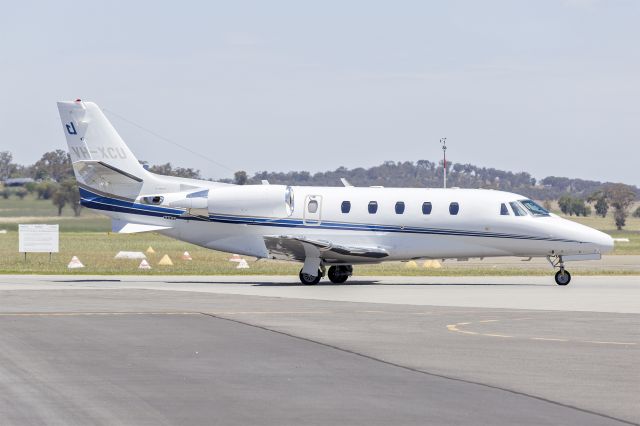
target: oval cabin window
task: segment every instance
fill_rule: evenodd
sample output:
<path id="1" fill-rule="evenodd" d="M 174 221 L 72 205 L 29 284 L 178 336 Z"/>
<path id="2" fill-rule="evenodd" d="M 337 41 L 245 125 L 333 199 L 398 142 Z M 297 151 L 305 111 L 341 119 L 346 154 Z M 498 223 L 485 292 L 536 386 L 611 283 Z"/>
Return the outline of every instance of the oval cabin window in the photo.
<path id="1" fill-rule="evenodd" d="M 375 214 L 377 211 L 378 207 L 378 203 L 375 201 L 370 201 L 368 205 L 368 212 L 371 214 Z"/>
<path id="2" fill-rule="evenodd" d="M 308 204 L 308 212 L 311 213 L 316 213 L 318 210 L 318 202 L 315 200 L 310 200 Z"/>
<path id="3" fill-rule="evenodd" d="M 456 202 L 451 202 L 449 206 L 449 211 L 451 215 L 457 215 L 459 211 L 459 204 Z"/>
<path id="4" fill-rule="evenodd" d="M 424 215 L 428 215 L 431 214 L 432 209 L 432 205 L 431 202 L 424 202 L 422 205 L 422 212 Z"/>
<path id="5" fill-rule="evenodd" d="M 351 205 L 350 201 L 343 201 L 341 205 L 341 212 L 344 214 L 350 213 Z"/>
<path id="6" fill-rule="evenodd" d="M 400 201 L 395 204 L 395 210 L 396 214 L 403 214 L 405 210 L 405 203 Z"/>

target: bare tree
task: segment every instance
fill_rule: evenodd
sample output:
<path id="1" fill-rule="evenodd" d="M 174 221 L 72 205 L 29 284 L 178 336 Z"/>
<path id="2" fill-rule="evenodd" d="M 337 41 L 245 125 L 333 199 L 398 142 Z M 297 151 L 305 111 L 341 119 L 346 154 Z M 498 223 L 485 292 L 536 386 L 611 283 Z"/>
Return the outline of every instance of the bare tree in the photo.
<path id="1" fill-rule="evenodd" d="M 13 159 L 12 154 L 8 151 L 2 151 L 0 154 L 0 181 L 5 180 L 10 177 L 15 170 L 16 169 L 16 165 L 12 163 Z"/>

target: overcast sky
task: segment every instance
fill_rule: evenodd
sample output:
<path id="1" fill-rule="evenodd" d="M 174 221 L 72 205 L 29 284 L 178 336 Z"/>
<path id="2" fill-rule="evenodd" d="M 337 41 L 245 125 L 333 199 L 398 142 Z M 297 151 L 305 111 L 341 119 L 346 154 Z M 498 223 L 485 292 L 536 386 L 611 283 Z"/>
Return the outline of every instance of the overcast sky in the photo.
<path id="1" fill-rule="evenodd" d="M 640 2 L 632 0 L 478 1 L 302 1 L 148 2 L 40 1 L 5 2 L 0 13 L 0 150 L 11 150 L 19 163 L 33 163 L 44 151 L 66 148 L 55 101 L 79 98 L 100 104 L 139 159 L 200 169 L 205 177 L 230 177 L 235 170 L 317 170 L 376 165 L 386 160 L 440 159 L 439 137 L 447 137 L 452 161 L 531 173 L 537 178 L 554 175 L 640 184 Z M 226 169 L 165 142 L 116 117 L 114 113 L 225 165 Z"/>

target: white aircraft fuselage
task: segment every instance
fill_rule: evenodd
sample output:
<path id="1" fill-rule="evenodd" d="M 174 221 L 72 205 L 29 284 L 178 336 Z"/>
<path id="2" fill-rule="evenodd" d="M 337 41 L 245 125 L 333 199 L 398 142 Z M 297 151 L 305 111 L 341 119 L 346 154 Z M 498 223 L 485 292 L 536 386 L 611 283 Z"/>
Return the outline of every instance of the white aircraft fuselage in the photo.
<path id="1" fill-rule="evenodd" d="M 329 278 L 334 282 L 344 282 L 352 271 L 352 265 L 395 260 L 497 257 L 501 256 L 548 257 L 552 265 L 560 268 L 556 277 L 557 284 L 566 285 L 571 277 L 564 267 L 564 261 L 599 259 L 601 254 L 611 251 L 614 243 L 609 235 L 551 214 L 525 196 L 496 190 L 359 187 L 319 187 L 272 185 L 234 185 L 157 175 L 143 169 L 95 103 L 77 102 L 59 102 L 60 113 L 81 194 L 81 204 L 88 208 L 98 210 L 112 218 L 114 230 L 120 232 L 155 231 L 174 238 L 212 249 L 264 258 L 293 260 L 304 263 L 300 278 L 304 284 L 316 284 L 329 266 Z"/>

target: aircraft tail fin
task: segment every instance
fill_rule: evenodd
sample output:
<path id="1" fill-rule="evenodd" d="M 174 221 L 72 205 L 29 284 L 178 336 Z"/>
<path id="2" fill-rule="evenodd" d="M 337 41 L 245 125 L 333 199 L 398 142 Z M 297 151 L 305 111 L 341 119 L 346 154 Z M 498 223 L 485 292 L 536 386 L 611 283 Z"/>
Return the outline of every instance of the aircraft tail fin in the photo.
<path id="1" fill-rule="evenodd" d="M 78 101 L 72 102 L 58 102 L 58 107 L 72 162 L 83 161 L 99 161 L 133 175 L 142 177 L 146 172 L 99 107 L 95 103 Z"/>
<path id="2" fill-rule="evenodd" d="M 125 196 L 129 196 L 138 191 L 147 173 L 99 107 L 94 103 L 77 100 L 70 102 L 58 102 L 58 107 L 76 177 L 79 183 L 101 191 Z M 119 176 L 126 176 L 135 180 L 130 185 L 119 177 L 116 186 L 111 182 L 114 170 Z M 101 167 L 86 167 L 97 164 Z"/>

